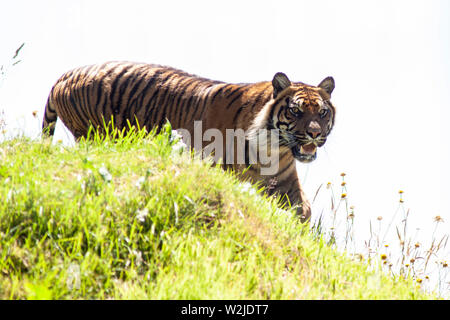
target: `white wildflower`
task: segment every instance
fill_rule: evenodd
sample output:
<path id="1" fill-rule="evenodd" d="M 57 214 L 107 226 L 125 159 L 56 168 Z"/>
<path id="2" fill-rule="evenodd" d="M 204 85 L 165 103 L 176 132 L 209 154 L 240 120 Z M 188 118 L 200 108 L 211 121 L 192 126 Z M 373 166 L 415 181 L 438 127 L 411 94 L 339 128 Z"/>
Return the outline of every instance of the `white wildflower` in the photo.
<path id="1" fill-rule="evenodd" d="M 184 152 L 187 148 L 186 144 L 181 140 L 180 140 L 173 145 L 172 146 L 172 153 L 175 154 L 180 154 Z"/>
<path id="2" fill-rule="evenodd" d="M 241 191 L 246 192 L 248 192 L 251 187 L 250 183 L 248 182 L 244 182 L 246 183 L 241 183 Z"/>
<path id="3" fill-rule="evenodd" d="M 172 130 L 171 133 L 170 140 L 171 144 L 173 142 L 177 142 L 183 139 L 182 133 L 181 135 L 177 130 Z"/>
<path id="4" fill-rule="evenodd" d="M 142 264 L 143 260 L 142 256 L 142 252 L 137 250 L 132 250 L 132 254 L 134 255 L 135 259 L 135 264 L 136 266 L 140 266 Z"/>
<path id="5" fill-rule="evenodd" d="M 178 211 L 179 213 L 178 206 L 178 205 L 175 201 L 174 203 L 175 219 L 175 224 L 178 224 Z"/>
<path id="6" fill-rule="evenodd" d="M 99 173 L 106 182 L 110 182 L 112 180 L 112 176 L 105 166 L 104 165 L 99 169 Z"/>
<path id="7" fill-rule="evenodd" d="M 140 189 L 145 181 L 145 177 L 141 176 L 143 177 L 141 177 L 136 181 L 135 186 Z"/>
<path id="8" fill-rule="evenodd" d="M 13 189 L 10 189 L 8 192 L 7 196 L 6 198 L 7 202 L 11 200 L 14 193 Z"/>
<path id="9" fill-rule="evenodd" d="M 255 194 L 256 192 L 251 183 L 247 182 L 243 183 L 241 183 L 240 186 L 241 186 L 241 190 L 242 192 L 246 192 L 250 194 L 251 195 Z"/>
<path id="10" fill-rule="evenodd" d="M 187 150 L 187 145 L 183 142 L 183 138 L 182 134 L 181 134 L 175 130 L 172 130 L 170 141 L 172 144 L 172 154 L 180 154 L 186 150 Z"/>
<path id="11" fill-rule="evenodd" d="M 136 219 L 141 222 L 144 223 L 146 219 L 147 215 L 148 217 L 149 212 L 147 208 L 143 208 L 145 209 L 139 210 L 137 212 Z"/>

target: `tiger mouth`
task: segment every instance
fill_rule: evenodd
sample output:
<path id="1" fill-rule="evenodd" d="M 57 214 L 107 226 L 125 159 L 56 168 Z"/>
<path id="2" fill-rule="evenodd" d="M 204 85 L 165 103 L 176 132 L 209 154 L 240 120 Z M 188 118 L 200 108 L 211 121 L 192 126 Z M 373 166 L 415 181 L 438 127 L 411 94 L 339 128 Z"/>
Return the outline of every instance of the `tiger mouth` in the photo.
<path id="1" fill-rule="evenodd" d="M 316 158 L 317 152 L 316 154 L 317 148 L 317 146 L 313 143 L 308 143 L 310 144 L 303 145 L 299 144 L 292 148 L 292 152 L 294 157 L 295 158 L 301 162 L 306 163 L 313 162 Z"/>

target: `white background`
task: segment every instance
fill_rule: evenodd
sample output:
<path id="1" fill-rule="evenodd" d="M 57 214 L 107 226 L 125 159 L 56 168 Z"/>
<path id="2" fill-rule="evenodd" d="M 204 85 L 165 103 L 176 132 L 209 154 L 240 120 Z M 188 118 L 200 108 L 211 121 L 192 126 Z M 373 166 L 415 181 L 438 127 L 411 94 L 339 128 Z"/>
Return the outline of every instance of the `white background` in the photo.
<path id="1" fill-rule="evenodd" d="M 429 235 L 434 215 L 440 215 L 448 222 L 450 218 L 450 150 L 448 121 L 450 117 L 450 1 L 241 1 L 43 1 L 1 1 L 0 8 L 0 64 L 8 64 L 15 50 L 23 42 L 27 43 L 20 55 L 22 62 L 10 70 L 0 89 L 0 109 L 4 110 L 8 132 L 35 135 L 39 132 L 45 103 L 51 87 L 62 73 L 77 66 L 112 60 L 127 60 L 168 65 L 209 78 L 231 82 L 251 82 L 269 80 L 280 70 L 294 80 L 316 85 L 327 76 L 334 76 L 336 88 L 332 99 L 338 110 L 335 128 L 325 147 L 319 150 L 318 160 L 309 165 L 298 165 L 308 196 L 312 198 L 319 185 L 330 181 L 336 184 L 335 190 L 339 193 L 340 173 L 346 171 L 349 204 L 354 205 L 357 230 L 361 233 L 367 232 L 367 220 L 382 215 L 388 222 L 398 206 L 398 190 L 403 189 L 407 208 L 411 209 L 411 221 L 423 230 L 422 236 Z M 70 134 L 59 125 L 56 137 L 70 142 Z M 329 203 L 316 203 L 313 215 L 317 216 Z M 33 110 L 38 110 L 38 120 L 32 117 Z"/>

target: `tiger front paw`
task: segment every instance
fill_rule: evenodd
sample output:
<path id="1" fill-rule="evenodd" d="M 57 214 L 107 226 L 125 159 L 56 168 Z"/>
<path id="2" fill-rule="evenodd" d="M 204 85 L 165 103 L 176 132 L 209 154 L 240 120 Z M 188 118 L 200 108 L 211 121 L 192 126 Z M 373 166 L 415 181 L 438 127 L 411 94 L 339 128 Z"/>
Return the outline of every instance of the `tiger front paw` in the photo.
<path id="1" fill-rule="evenodd" d="M 302 223 L 309 222 L 309 221 L 311 217 L 311 206 L 309 202 L 309 201 L 306 200 L 300 204 L 299 205 L 297 209 L 297 213 L 300 217 L 300 219 Z"/>

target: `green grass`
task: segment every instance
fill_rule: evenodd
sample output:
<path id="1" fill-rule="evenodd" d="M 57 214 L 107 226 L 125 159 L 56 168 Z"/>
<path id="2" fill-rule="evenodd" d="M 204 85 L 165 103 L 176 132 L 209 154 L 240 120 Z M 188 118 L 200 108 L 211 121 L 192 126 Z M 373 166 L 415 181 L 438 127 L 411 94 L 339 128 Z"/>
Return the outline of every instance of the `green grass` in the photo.
<path id="1" fill-rule="evenodd" d="M 419 299 L 434 298 L 424 293 L 411 279 L 393 278 L 378 270 L 368 271 L 367 265 L 354 261 L 329 246 L 316 234 L 311 233 L 308 226 L 302 225 L 292 211 L 278 208 L 275 200 L 267 198 L 254 188 L 240 182 L 230 174 L 203 161 L 192 159 L 189 154 L 175 151 L 170 140 L 170 131 L 167 127 L 162 135 L 143 137 L 142 133 L 130 133 L 113 142 L 109 139 L 96 139 L 69 147 L 53 144 L 49 140 L 35 141 L 22 137 L 0 143 L 0 289 L 0 299 L 295 299 Z"/>

